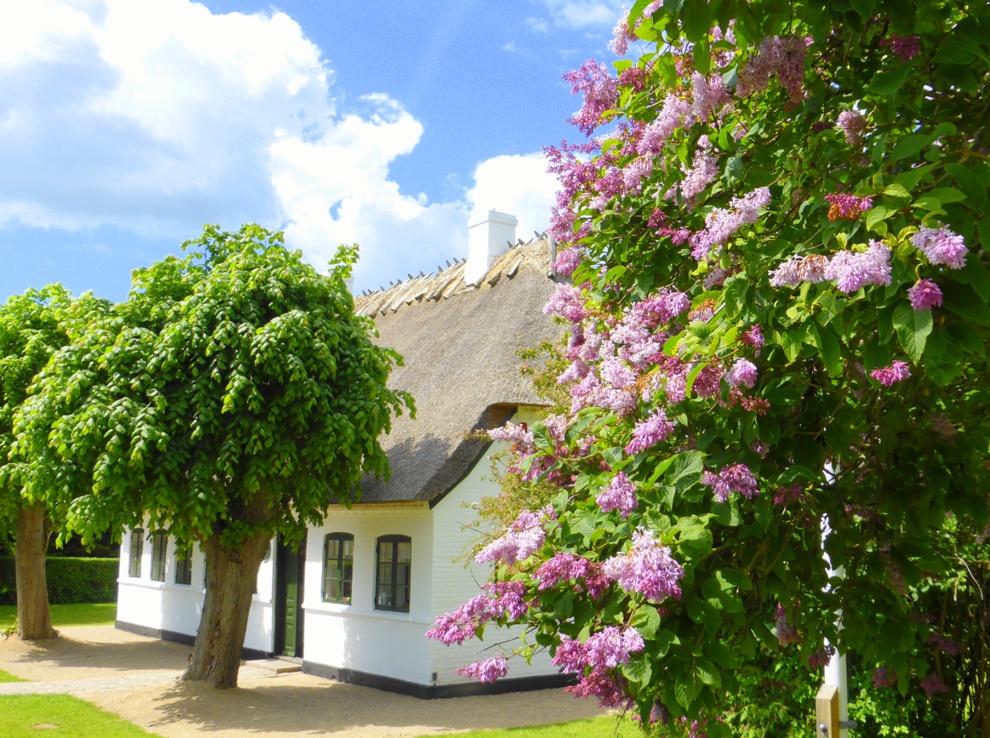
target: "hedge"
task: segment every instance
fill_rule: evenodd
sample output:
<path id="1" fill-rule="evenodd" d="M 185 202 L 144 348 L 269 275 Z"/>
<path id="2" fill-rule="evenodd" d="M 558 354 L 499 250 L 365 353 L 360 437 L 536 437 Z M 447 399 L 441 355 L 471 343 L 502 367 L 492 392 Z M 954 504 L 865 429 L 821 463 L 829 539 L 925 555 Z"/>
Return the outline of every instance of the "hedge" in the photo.
<path id="1" fill-rule="evenodd" d="M 115 558 L 47 557 L 46 577 L 50 604 L 68 604 L 116 601 L 119 559 Z M 0 556 L 0 604 L 16 604 L 15 571 L 15 558 L 8 556 Z"/>

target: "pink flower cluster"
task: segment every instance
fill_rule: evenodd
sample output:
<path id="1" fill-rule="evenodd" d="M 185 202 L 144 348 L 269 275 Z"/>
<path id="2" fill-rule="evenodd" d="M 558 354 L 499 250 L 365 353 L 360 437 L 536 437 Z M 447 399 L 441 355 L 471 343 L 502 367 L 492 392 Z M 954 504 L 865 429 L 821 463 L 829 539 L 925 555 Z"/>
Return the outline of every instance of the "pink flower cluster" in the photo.
<path id="1" fill-rule="evenodd" d="M 506 533 L 489 544 L 478 553 L 475 559 L 477 563 L 501 560 L 510 565 L 523 561 L 542 547 L 546 536 L 543 526 L 543 520 L 546 515 L 545 511 L 537 512 L 523 511 L 509 527 Z"/>
<path id="2" fill-rule="evenodd" d="M 624 679 L 612 671 L 621 665 L 629 662 L 630 655 L 642 651 L 645 645 L 642 635 L 633 627 L 621 628 L 617 626 L 608 626 L 603 630 L 590 636 L 584 643 L 563 635 L 551 661 L 565 673 L 580 674 L 579 684 L 566 690 L 583 697 L 592 696 L 597 697 L 601 707 L 625 707 L 630 701 L 624 692 Z"/>
<path id="3" fill-rule="evenodd" d="M 426 632 L 426 638 L 440 641 L 446 645 L 459 645 L 468 639 L 475 637 L 478 629 L 490 621 L 505 617 L 513 621 L 523 616 L 532 604 L 525 600 L 525 584 L 520 581 L 501 581 L 482 585 L 489 594 L 479 594 L 451 611 L 435 618 L 434 627 Z"/>
<path id="4" fill-rule="evenodd" d="M 550 295 L 546 304 L 543 309 L 545 315 L 558 315 L 573 323 L 578 323 L 586 317 L 583 298 L 579 289 L 566 284 L 558 284 Z"/>
<path id="5" fill-rule="evenodd" d="M 755 223 L 759 215 L 759 211 L 769 203 L 771 198 L 769 188 L 762 186 L 742 197 L 732 198 L 729 209 L 715 208 L 706 217 L 706 227 L 691 237 L 692 255 L 698 262 L 709 256 L 714 247 L 724 245 L 744 225 Z"/>
<path id="6" fill-rule="evenodd" d="M 578 69 L 564 74 L 563 78 L 572 84 L 572 94 L 584 93 L 584 101 L 580 110 L 568 120 L 589 136 L 603 121 L 604 114 L 613 108 L 617 101 L 617 80 L 611 76 L 606 66 L 590 59 Z"/>
<path id="7" fill-rule="evenodd" d="M 572 275 L 582 261 L 582 255 L 579 249 L 575 248 L 565 248 L 559 252 L 553 265 L 553 269 L 560 274 L 564 276 L 568 276 Z"/>
<path id="8" fill-rule="evenodd" d="M 456 674 L 474 679 L 484 683 L 491 683 L 507 674 L 507 663 L 505 658 L 500 655 L 479 662 L 475 662 L 465 667 L 459 668 L 455 671 Z"/>
<path id="9" fill-rule="evenodd" d="M 782 605 L 778 603 L 775 614 L 776 625 L 775 630 L 779 645 L 783 646 L 800 641 L 801 637 L 797 630 L 787 620 L 786 609 Z"/>
<path id="10" fill-rule="evenodd" d="M 884 367 L 872 370 L 870 376 L 884 386 L 889 386 L 902 381 L 910 377 L 909 365 L 904 361 L 896 360 L 888 367 Z"/>
<path id="11" fill-rule="evenodd" d="M 731 368 L 724 376 L 727 383 L 731 387 L 737 387 L 744 386 L 748 388 L 752 388 L 757 380 L 758 376 L 757 368 L 751 361 L 741 358 L 736 360 Z"/>
<path id="12" fill-rule="evenodd" d="M 711 154 L 711 144 L 706 137 L 702 136 L 699 140 L 691 168 L 684 170 L 685 177 L 678 186 L 679 193 L 689 207 L 693 207 L 697 197 L 710 184 L 717 178 L 719 171 L 717 164 L 717 158 Z"/>
<path id="13" fill-rule="evenodd" d="M 782 87 L 786 90 L 791 104 L 799 104 L 804 98 L 804 64 L 807 53 L 807 43 L 805 39 L 794 37 L 782 37 L 776 36 L 764 39 L 761 43 L 759 51 L 742 66 L 739 72 L 736 94 L 741 97 L 764 91 L 772 77 L 776 76 Z"/>
<path id="14" fill-rule="evenodd" d="M 850 250 L 841 251 L 833 255 L 824 272 L 825 278 L 836 282 L 837 288 L 842 292 L 851 293 L 869 285 L 891 285 L 890 251 L 887 245 L 872 240 L 866 252 L 858 252 Z"/>
<path id="15" fill-rule="evenodd" d="M 786 286 L 797 286 L 804 282 L 813 284 L 825 281 L 825 272 L 829 262 L 827 257 L 820 255 L 811 255 L 804 257 L 794 257 L 782 263 L 775 271 L 771 272 L 770 284 L 775 287 Z"/>
<path id="16" fill-rule="evenodd" d="M 725 502 L 730 494 L 734 492 L 748 498 L 756 497 L 759 493 L 759 485 L 755 476 L 747 466 L 741 463 L 737 463 L 723 468 L 716 474 L 709 471 L 705 471 L 702 478 L 702 484 L 712 488 L 718 502 Z"/>
<path id="17" fill-rule="evenodd" d="M 637 143 L 636 150 L 639 155 L 658 155 L 662 153 L 664 144 L 677 129 L 682 127 L 690 128 L 696 120 L 692 114 L 693 109 L 691 104 L 673 94 L 668 94 L 656 119 L 645 128 Z"/>
<path id="18" fill-rule="evenodd" d="M 855 149 L 860 146 L 862 142 L 864 132 L 866 128 L 866 120 L 861 113 L 855 110 L 848 110 L 840 113 L 837 118 L 836 123 L 843 133 L 847 144 Z"/>
<path id="19" fill-rule="evenodd" d="M 594 600 L 600 599 L 610 583 L 601 573 L 600 569 L 594 564 L 586 559 L 567 552 L 562 552 L 543 563 L 533 576 L 538 583 L 538 589 L 542 591 L 553 587 L 563 581 L 576 582 L 576 588 L 580 591 L 581 584 Z"/>
<path id="20" fill-rule="evenodd" d="M 893 687 L 897 680 L 897 675 L 894 670 L 887 666 L 882 666 L 877 668 L 872 681 L 874 688 L 889 688 Z"/>
<path id="21" fill-rule="evenodd" d="M 668 438 L 674 429 L 674 423 L 670 421 L 662 408 L 658 408 L 649 417 L 644 420 L 637 422 L 633 430 L 633 438 L 625 448 L 625 454 L 634 455 L 654 446 Z"/>
<path id="22" fill-rule="evenodd" d="M 920 38 L 917 36 L 900 36 L 892 35 L 881 40 L 880 45 L 889 47 L 894 54 L 900 57 L 901 62 L 904 63 L 914 58 L 920 51 Z"/>
<path id="23" fill-rule="evenodd" d="M 913 309 L 917 311 L 930 310 L 933 306 L 937 307 L 942 305 L 943 296 L 941 290 L 933 280 L 921 279 L 907 291 Z"/>
<path id="24" fill-rule="evenodd" d="M 698 122 L 704 123 L 721 112 L 723 108 L 732 103 L 732 97 L 721 76 L 716 74 L 709 78 L 695 71 L 691 79 L 693 98 L 692 113 Z"/>
<path id="25" fill-rule="evenodd" d="M 830 193 L 825 195 L 825 200 L 831 205 L 827 216 L 831 222 L 839 219 L 858 220 L 861 215 L 872 207 L 872 199 L 868 197 L 860 197 L 847 193 Z"/>
<path id="26" fill-rule="evenodd" d="M 671 556 L 670 549 L 658 542 L 651 531 L 639 527 L 633 535 L 631 548 L 625 553 L 607 559 L 602 565 L 602 570 L 606 577 L 617 582 L 626 592 L 639 592 L 650 600 L 659 601 L 666 597 L 680 598 L 681 594 L 679 583 L 684 574 L 683 567 Z"/>
<path id="27" fill-rule="evenodd" d="M 603 512 L 619 511 L 622 517 L 627 518 L 631 512 L 639 506 L 634 486 L 624 472 L 619 472 L 611 481 L 608 486 L 597 495 L 596 502 Z"/>
<path id="28" fill-rule="evenodd" d="M 967 249 L 963 238 L 943 226 L 936 229 L 922 228 L 911 237 L 912 244 L 925 255 L 930 264 L 937 265 L 943 264 L 952 269 L 960 269 L 965 266 Z"/>
<path id="29" fill-rule="evenodd" d="M 937 693 L 945 693 L 950 690 L 936 673 L 932 672 L 921 680 L 920 685 L 925 692 L 929 701 Z"/>

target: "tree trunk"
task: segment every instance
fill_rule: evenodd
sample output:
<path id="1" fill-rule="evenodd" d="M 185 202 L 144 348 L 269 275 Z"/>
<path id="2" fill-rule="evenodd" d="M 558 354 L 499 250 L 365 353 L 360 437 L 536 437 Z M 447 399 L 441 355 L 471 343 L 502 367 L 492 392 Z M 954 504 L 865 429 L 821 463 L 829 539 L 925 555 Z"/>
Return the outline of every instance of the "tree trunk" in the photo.
<path id="1" fill-rule="evenodd" d="M 18 508 L 18 519 L 15 549 L 16 570 L 17 636 L 23 640 L 37 640 L 50 638 L 56 635 L 52 626 L 47 591 L 46 566 L 46 552 L 49 534 L 45 506 L 23 507 Z"/>
<path id="2" fill-rule="evenodd" d="M 260 567 L 269 544 L 269 534 L 261 533 L 248 538 L 236 550 L 220 545 L 219 534 L 215 534 L 203 544 L 207 569 L 207 588 L 202 616 L 190 662 L 183 676 L 185 680 L 204 681 L 216 688 L 236 687 L 242 651 L 252 599 Z"/>

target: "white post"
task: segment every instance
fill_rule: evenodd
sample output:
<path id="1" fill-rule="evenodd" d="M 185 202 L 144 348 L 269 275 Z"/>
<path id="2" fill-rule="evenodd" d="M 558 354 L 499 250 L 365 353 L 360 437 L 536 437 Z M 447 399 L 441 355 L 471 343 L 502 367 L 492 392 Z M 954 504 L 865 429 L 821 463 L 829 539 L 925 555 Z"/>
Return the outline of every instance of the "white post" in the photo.
<path id="1" fill-rule="evenodd" d="M 839 694 L 839 721 L 843 725 L 848 723 L 848 699 L 847 666 L 846 655 L 836 650 L 824 668 L 824 684 L 837 687 Z M 844 577 L 844 571 L 843 567 L 832 570 L 830 559 L 824 549 L 824 544 L 831 530 L 829 524 L 828 515 L 821 519 L 823 556 L 829 577 Z M 848 729 L 841 726 L 838 738 L 848 738 Z M 842 610 L 836 612 L 836 624 L 841 629 Z M 825 638 L 825 646 L 830 645 Z M 836 736 L 828 736 L 828 738 L 836 738 Z"/>

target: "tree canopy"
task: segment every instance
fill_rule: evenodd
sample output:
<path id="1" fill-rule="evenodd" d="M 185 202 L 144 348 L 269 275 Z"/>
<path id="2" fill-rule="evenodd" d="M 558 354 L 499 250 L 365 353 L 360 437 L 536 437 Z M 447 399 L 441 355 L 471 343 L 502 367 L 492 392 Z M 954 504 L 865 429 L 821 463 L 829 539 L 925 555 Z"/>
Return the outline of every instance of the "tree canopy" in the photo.
<path id="1" fill-rule="evenodd" d="M 184 244 L 187 253 L 136 271 L 128 300 L 114 307 L 54 356 L 18 417 L 16 453 L 31 467 L 28 490 L 60 489 L 71 502 L 66 523 L 86 541 L 119 524 L 168 531 L 182 546 L 198 541 L 206 553 L 209 586 L 200 634 L 187 677 L 234 686 L 256 573 L 272 535 L 298 540 L 306 524 L 319 524 L 330 501 L 349 503 L 357 498 L 362 475 L 388 473 L 387 459 L 378 442 L 394 414 L 413 407 L 409 396 L 386 388 L 387 376 L 401 357 L 373 343 L 371 321 L 354 314 L 353 300 L 344 284 L 357 250 L 341 247 L 326 276 L 283 247 L 281 235 L 250 224 L 233 234 L 208 226 L 200 239 Z M 222 631 L 225 643 L 208 647 L 207 640 Z"/>
<path id="2" fill-rule="evenodd" d="M 524 512 L 477 557 L 498 564 L 489 591 L 440 619 L 430 636 L 454 644 L 481 631 L 486 623 L 527 622 L 531 646 L 549 649 L 558 668 L 576 675 L 575 693 L 638 711 L 645 725 L 725 734 L 719 712 L 738 685 L 738 666 L 761 649 L 798 654 L 814 668 L 829 658 L 823 641 L 856 653 L 884 682 L 933 694 L 954 686 L 938 664 L 954 646 L 943 623 L 928 621 L 911 595 L 911 587 L 946 572 L 961 545 L 987 537 L 990 427 L 987 354 L 990 319 L 990 224 L 985 217 L 990 174 L 985 129 L 990 42 L 990 10 L 984 5 L 876 0 L 824 3 L 772 0 L 640 0 L 616 29 L 616 52 L 638 43 L 644 51 L 635 61 L 589 62 L 567 77 L 584 101 L 572 120 L 589 138 L 547 150 L 561 185 L 551 233 L 563 247 L 555 265 L 574 281 L 556 290 L 546 309 L 572 325 L 565 369 L 557 379 L 568 399 L 540 424 L 493 433 L 514 446 L 513 483 L 546 489 L 547 507 Z M 487 682 L 511 668 L 499 655 L 464 670 Z M 986 689 L 964 712 L 990 724 Z M 822 548 L 844 577 L 830 577 Z"/>

